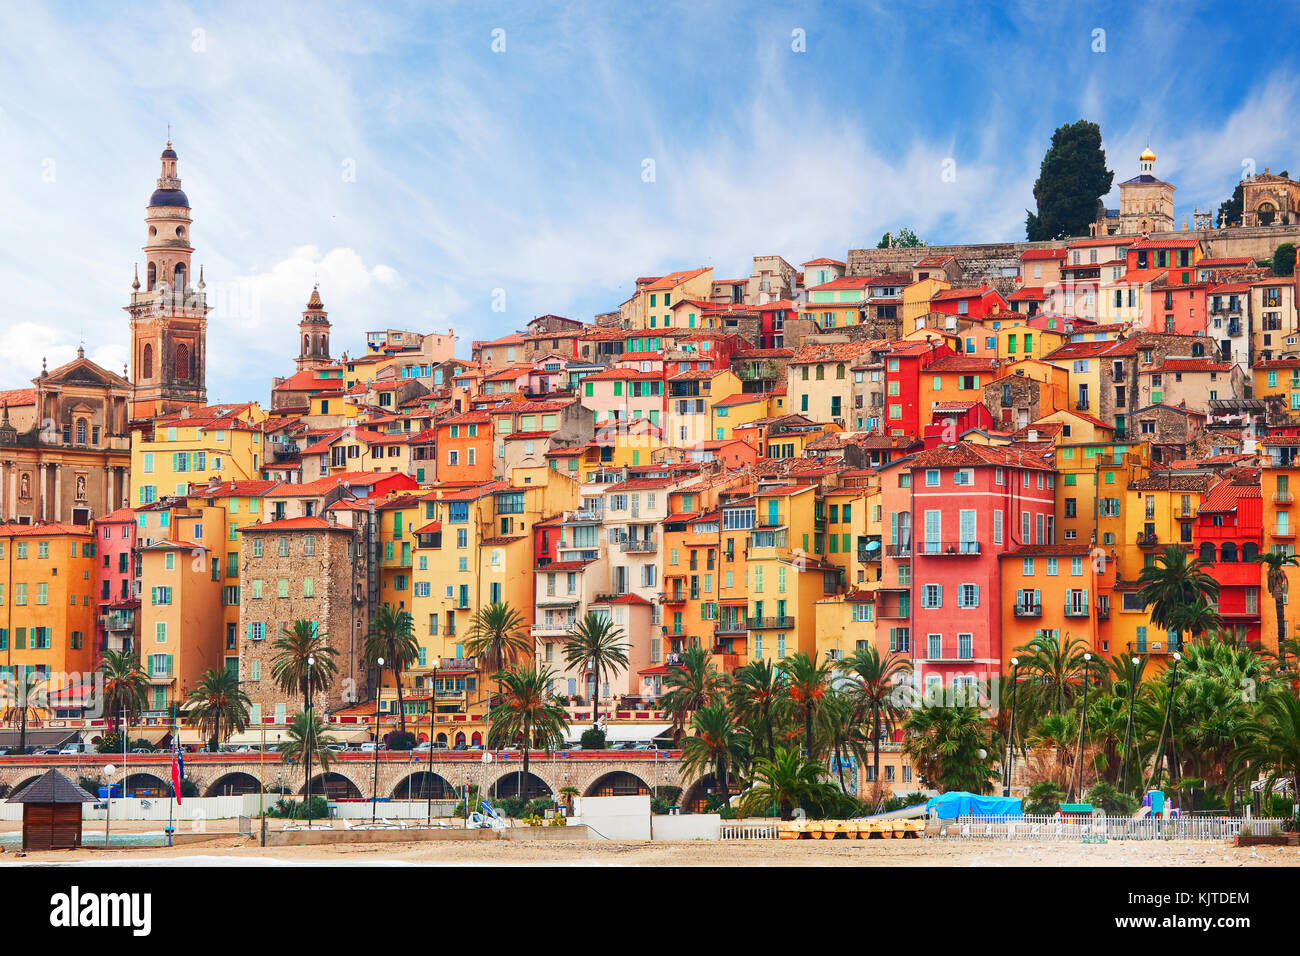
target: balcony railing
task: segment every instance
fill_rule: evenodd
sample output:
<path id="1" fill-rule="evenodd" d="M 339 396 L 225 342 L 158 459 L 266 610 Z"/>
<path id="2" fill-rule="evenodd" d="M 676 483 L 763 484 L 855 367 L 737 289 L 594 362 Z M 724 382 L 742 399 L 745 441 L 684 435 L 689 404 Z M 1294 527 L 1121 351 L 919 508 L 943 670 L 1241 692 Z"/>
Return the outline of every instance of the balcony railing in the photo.
<path id="1" fill-rule="evenodd" d="M 621 542 L 620 547 L 621 551 L 628 553 L 647 553 L 656 552 L 658 549 L 657 536 L 644 539 L 628 539 Z"/>
<path id="2" fill-rule="evenodd" d="M 1067 601 L 1064 607 L 1064 615 L 1067 617 L 1088 617 L 1090 613 L 1089 606 L 1085 603 L 1079 603 Z"/>
<path id="3" fill-rule="evenodd" d="M 1041 603 L 1030 604 L 1018 603 L 1014 605 L 1014 616 L 1018 618 L 1039 617 L 1042 615 L 1042 607 Z"/>
<path id="4" fill-rule="evenodd" d="M 674 605 L 686 603 L 687 595 L 685 591 L 676 591 L 674 592 L 661 592 L 659 596 L 660 603 L 666 605 Z"/>
<path id="5" fill-rule="evenodd" d="M 1288 491 L 1276 490 L 1272 496 L 1272 502 L 1279 504 L 1291 504 L 1294 500 L 1294 496 Z"/>
<path id="6" fill-rule="evenodd" d="M 882 552 L 880 548 L 870 549 L 871 550 L 859 548 L 857 551 L 857 561 L 864 563 L 879 562 L 881 559 Z"/>
<path id="7" fill-rule="evenodd" d="M 952 541 L 942 541 L 924 540 L 916 543 L 916 551 L 917 555 L 936 556 L 954 556 L 977 555 L 981 554 L 981 542 L 972 540 Z"/>
<path id="8" fill-rule="evenodd" d="M 1145 548 L 1154 547 L 1158 544 L 1158 536 L 1153 532 L 1139 532 L 1136 539 L 1137 546 Z"/>
<path id="9" fill-rule="evenodd" d="M 715 625 L 714 631 L 716 635 L 722 635 L 726 634 L 735 635 L 744 635 L 748 629 L 746 622 L 743 620 L 736 620 L 734 621 L 723 621 Z"/>
<path id="10" fill-rule="evenodd" d="M 900 542 L 898 543 L 891 543 L 885 546 L 885 552 L 886 556 L 895 557 L 905 557 L 910 556 L 911 550 L 911 542 Z"/>
<path id="11" fill-rule="evenodd" d="M 749 623 L 750 629 L 788 629 L 794 627 L 794 618 L 785 616 L 767 616 L 759 618 L 750 618 Z"/>

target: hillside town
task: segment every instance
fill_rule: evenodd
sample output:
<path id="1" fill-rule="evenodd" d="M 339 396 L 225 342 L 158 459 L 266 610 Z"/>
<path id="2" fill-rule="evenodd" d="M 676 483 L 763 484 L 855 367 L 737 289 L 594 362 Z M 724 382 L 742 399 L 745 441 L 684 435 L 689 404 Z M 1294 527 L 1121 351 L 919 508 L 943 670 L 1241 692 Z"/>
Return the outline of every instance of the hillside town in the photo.
<path id="1" fill-rule="evenodd" d="M 504 656 L 529 661 L 573 727 L 601 726 L 610 741 L 677 740 L 694 732 L 663 703 L 688 667 L 719 675 L 802 656 L 830 672 L 864 650 L 903 663 L 919 693 L 985 687 L 1016 670 L 1027 646 L 1077 647 L 1105 664 L 1136 658 L 1164 670 L 1200 626 L 1173 626 L 1142 594 L 1143 572 L 1184 555 L 1219 584 L 1207 611 L 1227 644 L 1285 658 L 1300 620 L 1287 601 L 1300 565 L 1261 557 L 1295 555 L 1300 485 L 1300 277 L 1275 271 L 1275 252 L 1300 237 L 1300 181 L 1266 171 L 1244 181 L 1241 221 L 1181 216 L 1148 148 L 1087 235 L 1058 241 L 808 250 L 806 262 L 756 253 L 748 276 L 693 266 L 636 277 L 634 295 L 595 317 L 535 316 L 510 334 L 468 342 L 451 330 L 375 329 L 361 342 L 331 341 L 328 273 L 303 293 L 298 346 L 264 394 L 212 405 L 206 375 L 208 334 L 223 334 L 211 312 L 177 152 L 168 142 L 145 214 L 144 258 L 129 275 L 130 364 L 114 371 L 79 355 L 0 395 L 0 676 L 48 687 L 39 707 L 9 700 L 3 733 L 10 748 L 31 734 L 107 734 L 119 719 L 90 688 L 106 659 L 139 662 L 144 688 L 128 734 L 159 746 L 257 745 L 311 709 L 345 745 L 408 731 L 430 747 L 464 750 L 486 745 Z M 214 672 L 234 676 L 248 719 L 223 729 L 185 718 Z M 894 731 L 854 784 L 902 793 L 923 788 Z M 571 653 L 572 636 L 594 620 L 621 634 L 626 660 L 612 665 Z M 286 639 L 329 655 L 329 680 L 278 678 Z M 385 666 L 374 652 L 376 632 L 395 650 Z"/>

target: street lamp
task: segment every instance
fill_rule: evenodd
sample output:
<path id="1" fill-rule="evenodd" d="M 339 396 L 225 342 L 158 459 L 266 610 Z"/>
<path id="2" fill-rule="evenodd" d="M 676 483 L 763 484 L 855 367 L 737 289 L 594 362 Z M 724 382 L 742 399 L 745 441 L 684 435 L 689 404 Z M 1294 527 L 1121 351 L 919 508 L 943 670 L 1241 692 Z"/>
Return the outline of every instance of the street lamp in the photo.
<path id="1" fill-rule="evenodd" d="M 311 801 L 312 797 L 311 780 L 312 760 L 316 743 L 314 731 L 313 705 L 311 673 L 314 662 L 314 656 L 307 657 L 307 676 L 306 685 L 307 691 L 306 714 L 307 718 L 305 730 L 307 734 L 304 758 L 306 765 L 306 805 L 307 827 L 311 829 Z"/>
<path id="2" fill-rule="evenodd" d="M 1014 657 L 1009 660 L 1013 666 L 1013 672 L 1011 694 L 1011 715 L 1008 738 L 1008 750 L 1004 780 L 1003 797 L 1010 797 L 1011 778 L 1014 762 L 1014 742 L 1016 707 L 1016 693 L 1018 678 L 1019 659 Z"/>
<path id="3" fill-rule="evenodd" d="M 1084 658 L 1083 675 L 1082 679 L 1084 696 L 1082 709 L 1078 752 L 1078 776 L 1079 794 L 1082 798 L 1084 747 L 1086 729 L 1088 688 L 1091 654 L 1085 651 Z M 1067 801 L 1073 803 L 1074 787 L 1073 782 L 1074 778 L 1072 774 Z"/>
<path id="4" fill-rule="evenodd" d="M 1177 682 L 1177 665 L 1181 658 L 1181 654 L 1176 651 L 1172 654 L 1173 660 L 1170 688 L 1168 693 L 1166 709 L 1160 740 L 1153 768 L 1153 782 L 1159 782 L 1161 775 L 1161 763 L 1164 757 L 1165 746 L 1167 738 L 1172 743 L 1172 704 Z"/>
<path id="5" fill-rule="evenodd" d="M 429 757 L 429 777 L 427 781 L 428 790 L 427 823 L 431 828 L 433 793 L 433 757 L 436 715 L 437 691 L 437 664 L 432 667 L 430 706 Z"/>
<path id="6" fill-rule="evenodd" d="M 1131 657 L 1132 669 L 1129 676 L 1130 688 L 1130 703 L 1125 737 L 1122 776 L 1122 792 L 1127 793 L 1127 776 L 1129 763 L 1131 734 L 1133 725 L 1133 717 L 1135 693 L 1139 661 L 1138 656 Z"/>
<path id="7" fill-rule="evenodd" d="M 382 687 L 382 669 L 385 662 L 383 657 L 378 657 L 376 661 L 377 669 L 380 679 L 376 686 L 375 738 L 374 747 L 374 768 L 372 790 L 372 823 L 376 822 L 377 802 L 377 784 L 380 740 L 379 736 L 380 728 L 380 703 Z"/>
<path id="8" fill-rule="evenodd" d="M 111 814 L 111 804 L 112 778 L 116 771 L 116 767 L 110 763 L 103 768 L 107 783 L 107 795 L 105 829 L 105 848 L 108 848 L 110 830 Z"/>

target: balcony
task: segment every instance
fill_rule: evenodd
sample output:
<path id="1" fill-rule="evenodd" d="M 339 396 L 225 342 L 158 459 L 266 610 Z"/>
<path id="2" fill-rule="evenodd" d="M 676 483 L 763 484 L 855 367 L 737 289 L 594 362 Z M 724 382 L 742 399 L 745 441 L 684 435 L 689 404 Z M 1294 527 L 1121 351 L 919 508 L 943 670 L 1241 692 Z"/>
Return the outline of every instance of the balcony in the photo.
<path id="1" fill-rule="evenodd" d="M 911 546 L 910 542 L 903 542 L 899 543 L 893 543 L 886 545 L 885 550 L 886 556 L 893 557 L 909 557 L 911 553 Z"/>
<path id="2" fill-rule="evenodd" d="M 972 540 L 960 541 L 935 541 L 927 540 L 916 543 L 916 551 L 917 555 L 934 556 L 966 556 L 979 555 L 981 551 L 981 542 Z"/>
<path id="3" fill-rule="evenodd" d="M 115 613 L 106 615 L 100 617 L 101 624 L 104 629 L 110 631 L 134 630 L 134 626 L 133 615 L 120 615 Z"/>
<path id="4" fill-rule="evenodd" d="M 748 629 L 746 622 L 743 620 L 734 620 L 732 621 L 722 621 L 715 625 L 714 631 L 715 635 L 744 635 Z"/>
<path id="5" fill-rule="evenodd" d="M 789 629 L 794 627 L 794 620 L 792 617 L 778 616 L 766 616 L 761 618 L 750 618 L 749 625 L 749 629 Z"/>
<path id="6" fill-rule="evenodd" d="M 1042 607 L 1041 603 L 1030 604 L 1020 603 L 1014 604 L 1014 616 L 1017 618 L 1030 618 L 1041 617 L 1042 613 Z"/>
<path id="7" fill-rule="evenodd" d="M 1137 545 L 1142 548 L 1152 548 L 1158 546 L 1158 536 L 1153 532 L 1139 532 L 1136 538 Z"/>
<path id="8" fill-rule="evenodd" d="M 1276 490 L 1271 497 L 1274 504 L 1290 504 L 1294 502 L 1294 497 L 1289 491 L 1283 490 Z"/>
<path id="9" fill-rule="evenodd" d="M 540 624 L 536 624 L 530 629 L 534 638 L 546 638 L 565 637 L 569 635 L 570 630 L 568 625 L 553 623 L 549 624 L 544 623 Z"/>
<path id="10" fill-rule="evenodd" d="M 1090 614 L 1090 607 L 1085 603 L 1081 603 L 1066 601 L 1064 608 L 1064 616 L 1068 618 L 1087 618 Z"/>
<path id="11" fill-rule="evenodd" d="M 467 657 L 463 658 L 440 658 L 436 668 L 441 672 L 475 672 L 478 668 L 478 661 L 476 657 Z"/>
<path id="12" fill-rule="evenodd" d="M 664 605 L 679 605 L 684 604 L 687 600 L 687 593 L 684 591 L 676 591 L 672 592 L 661 592 L 659 595 L 659 602 Z"/>
<path id="13" fill-rule="evenodd" d="M 873 563 L 881 561 L 882 550 L 878 547 L 873 549 L 869 549 L 861 548 L 857 549 L 857 560 L 861 563 Z"/>
<path id="14" fill-rule="evenodd" d="M 620 542 L 620 550 L 625 553 L 650 553 L 657 552 L 658 548 L 657 537 L 653 536 L 645 539 L 628 539 Z"/>
<path id="15" fill-rule="evenodd" d="M 1098 603 L 1096 610 L 1098 620 L 1101 621 L 1109 620 L 1110 616 L 1110 607 L 1108 603 Z"/>

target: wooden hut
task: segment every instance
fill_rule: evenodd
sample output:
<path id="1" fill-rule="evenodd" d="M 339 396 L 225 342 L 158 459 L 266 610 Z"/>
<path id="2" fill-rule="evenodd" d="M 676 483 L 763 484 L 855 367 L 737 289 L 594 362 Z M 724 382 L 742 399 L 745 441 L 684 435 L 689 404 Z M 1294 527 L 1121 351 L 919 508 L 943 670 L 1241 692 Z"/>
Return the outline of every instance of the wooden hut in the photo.
<path id="1" fill-rule="evenodd" d="M 11 798 L 7 802 L 23 804 L 23 851 L 78 848 L 82 844 L 82 804 L 96 799 L 57 770 L 52 769 Z"/>

